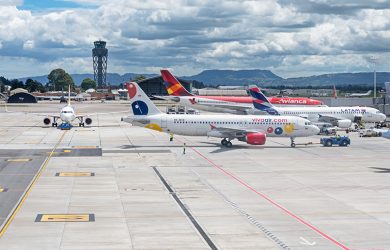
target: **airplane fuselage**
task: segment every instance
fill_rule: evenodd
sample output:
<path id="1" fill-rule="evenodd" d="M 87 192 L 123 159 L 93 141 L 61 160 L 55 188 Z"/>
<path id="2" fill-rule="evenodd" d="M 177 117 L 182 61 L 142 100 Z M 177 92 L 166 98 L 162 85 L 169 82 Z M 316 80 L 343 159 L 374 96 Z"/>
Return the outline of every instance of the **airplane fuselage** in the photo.
<path id="1" fill-rule="evenodd" d="M 225 96 L 181 96 L 179 97 L 173 97 L 172 96 L 173 100 L 178 100 L 181 105 L 199 110 L 214 112 L 222 113 L 241 114 L 257 114 L 258 112 L 254 110 L 251 97 L 243 97 L 233 96 L 229 97 Z M 290 98 L 279 98 L 276 105 L 280 106 L 284 106 L 288 104 L 290 106 L 295 106 L 310 105 L 315 106 L 314 102 L 319 105 L 323 104 L 321 102 L 307 98 L 292 99 Z M 247 108 L 246 110 L 240 109 L 238 110 L 233 107 L 238 105 Z M 309 103 L 309 99 L 311 104 L 306 104 Z"/>
<path id="2" fill-rule="evenodd" d="M 73 122 L 76 118 L 76 116 L 73 108 L 69 105 L 67 105 L 61 109 L 60 115 L 60 119 L 65 123 L 69 123 L 69 124 Z"/>
<path id="3" fill-rule="evenodd" d="M 347 119 L 353 121 L 357 117 L 361 117 L 361 120 L 365 122 L 380 122 L 385 120 L 386 116 L 378 110 L 374 108 L 366 107 L 274 107 L 280 115 L 290 115 L 304 117 L 311 121 L 313 121 L 320 116 L 329 116 L 336 117 L 340 119 Z"/>
<path id="4" fill-rule="evenodd" d="M 224 128 L 251 131 L 250 130 L 263 132 L 265 134 L 270 137 L 303 137 L 317 134 L 319 130 L 317 126 L 311 124 L 305 119 L 299 117 L 281 116 L 257 116 L 249 115 L 245 116 L 235 115 L 191 115 L 169 114 L 156 114 L 158 115 L 144 116 L 131 116 L 123 119 L 125 121 L 135 125 L 144 127 L 162 132 L 172 133 L 181 135 L 194 136 L 204 136 L 223 137 L 223 134 L 219 135 L 215 128 Z"/>

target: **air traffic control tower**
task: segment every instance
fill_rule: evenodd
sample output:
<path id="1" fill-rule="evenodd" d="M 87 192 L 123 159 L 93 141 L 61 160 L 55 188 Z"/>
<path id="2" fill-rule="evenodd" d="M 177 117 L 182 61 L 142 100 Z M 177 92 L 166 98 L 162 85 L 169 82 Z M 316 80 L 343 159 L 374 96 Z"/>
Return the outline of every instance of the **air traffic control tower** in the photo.
<path id="1" fill-rule="evenodd" d="M 107 61 L 108 50 L 106 48 L 106 42 L 104 41 L 95 41 L 94 43 L 94 47 L 92 50 L 93 63 L 94 75 L 94 79 L 97 84 L 97 88 L 101 88 L 105 86 L 106 86 Z"/>

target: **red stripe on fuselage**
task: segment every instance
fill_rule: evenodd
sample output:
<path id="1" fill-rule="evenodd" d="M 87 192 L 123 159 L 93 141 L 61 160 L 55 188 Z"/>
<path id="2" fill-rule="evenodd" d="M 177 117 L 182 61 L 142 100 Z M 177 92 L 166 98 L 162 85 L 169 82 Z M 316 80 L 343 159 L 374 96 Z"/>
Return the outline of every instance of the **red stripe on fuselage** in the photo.
<path id="1" fill-rule="evenodd" d="M 322 102 L 317 100 L 308 98 L 300 97 L 294 98 L 296 97 L 268 97 L 269 101 L 273 104 L 288 105 L 322 105 Z M 197 96 L 198 98 L 202 98 L 216 100 L 229 102 L 242 103 L 252 103 L 252 97 L 246 96 Z"/>

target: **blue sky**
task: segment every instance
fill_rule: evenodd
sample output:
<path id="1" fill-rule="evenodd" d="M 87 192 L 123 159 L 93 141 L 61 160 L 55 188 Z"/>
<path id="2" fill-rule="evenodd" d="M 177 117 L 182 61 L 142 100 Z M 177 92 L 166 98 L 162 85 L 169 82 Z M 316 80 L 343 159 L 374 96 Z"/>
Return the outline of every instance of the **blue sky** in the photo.
<path id="1" fill-rule="evenodd" d="M 68 8 L 81 8 L 86 6 L 84 5 L 70 1 L 52 0 L 24 0 L 22 5 L 21 5 L 17 8 L 24 10 L 40 11 L 47 10 L 70 9 Z"/>
<path id="2" fill-rule="evenodd" d="M 388 71 L 390 67 L 390 2 L 379 0 L 326 0 L 318 1 L 296 0 L 263 0 L 255 1 L 235 0 L 227 1 L 205 0 L 75 0 L 69 1 L 51 0 L 1 0 L 0 8 L 0 74 L 8 78 L 49 74 L 52 69 L 60 67 L 71 73 L 92 73 L 91 49 L 95 40 L 102 39 L 106 41 L 109 52 L 108 61 L 108 72 L 123 73 L 129 72 L 144 73 L 158 73 L 160 68 L 170 68 L 177 75 L 192 75 L 206 69 L 268 69 L 283 77 L 295 77 L 330 73 L 372 71 L 372 65 L 368 60 L 372 55 L 379 58 L 377 71 Z"/>

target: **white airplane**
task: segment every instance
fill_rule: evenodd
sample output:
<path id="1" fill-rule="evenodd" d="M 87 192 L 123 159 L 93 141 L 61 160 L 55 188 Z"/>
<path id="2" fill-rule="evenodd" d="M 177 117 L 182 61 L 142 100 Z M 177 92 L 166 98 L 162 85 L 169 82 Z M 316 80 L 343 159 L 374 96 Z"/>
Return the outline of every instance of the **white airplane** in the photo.
<path id="1" fill-rule="evenodd" d="M 366 97 L 371 95 L 372 91 L 373 90 L 370 90 L 365 93 L 353 93 L 348 95 L 348 97 Z"/>
<path id="2" fill-rule="evenodd" d="M 79 127 L 84 127 L 86 123 L 89 126 L 92 122 L 92 118 L 88 117 L 84 119 L 84 116 L 80 115 L 76 115 L 75 111 L 71 105 L 71 89 L 69 85 L 68 90 L 69 88 L 68 94 L 67 105 L 61 109 L 60 114 L 61 115 L 57 116 L 56 115 L 45 117 L 43 121 L 45 125 L 49 125 L 51 122 L 52 128 L 53 127 L 57 127 L 58 125 L 58 120 L 61 120 L 62 122 L 63 123 L 71 125 L 74 120 L 78 119 L 79 121 Z M 52 123 L 51 121 L 50 117 L 53 119 Z"/>
<path id="3" fill-rule="evenodd" d="M 92 123 L 92 119 L 90 117 L 86 117 L 82 115 L 76 115 L 76 114 L 70 102 L 70 87 L 69 85 L 68 97 L 68 101 L 66 106 L 62 108 L 59 114 L 60 115 L 45 115 L 38 113 L 27 113 L 41 116 L 45 116 L 46 117 L 42 120 L 45 125 L 49 125 L 51 123 L 52 127 L 57 127 L 58 125 L 58 120 L 62 120 L 62 124 L 66 124 L 71 125 L 76 119 L 80 120 L 78 125 L 84 128 L 85 124 L 89 125 Z M 7 106 L 5 106 L 6 110 L 6 112 L 11 112 L 7 110 Z"/>
<path id="4" fill-rule="evenodd" d="M 228 114 L 222 115 L 209 115 L 167 114 L 160 111 L 146 95 L 136 82 L 129 82 L 127 86 L 131 104 L 133 115 L 122 119 L 124 121 L 136 125 L 162 132 L 191 136 L 208 136 L 222 138 L 221 145 L 228 147 L 232 146 L 231 140 L 236 139 L 252 145 L 263 145 L 266 141 L 266 137 L 287 137 L 291 138 L 291 147 L 295 147 L 294 139 L 297 137 L 305 137 L 314 135 L 319 133 L 319 128 L 307 120 L 299 117 L 289 116 L 281 116 L 277 117 L 273 116 L 233 115 Z"/>
<path id="5" fill-rule="evenodd" d="M 190 108 L 207 111 L 216 112 L 238 114 L 260 114 L 263 112 L 259 112 L 253 108 L 252 99 L 250 96 L 205 96 L 193 95 L 187 91 L 175 77 L 167 70 L 162 69 L 161 72 L 162 77 L 169 96 L 155 96 L 158 98 L 173 101 Z M 271 97 L 270 99 L 271 103 L 282 105 L 322 105 L 322 102 L 310 98 L 300 97 Z"/>
<path id="6" fill-rule="evenodd" d="M 263 93 L 256 88 L 250 88 L 249 92 L 253 99 L 253 103 L 255 108 L 272 115 L 290 115 L 302 117 L 314 122 L 327 122 L 332 124 L 341 128 L 349 128 L 353 122 L 360 119 L 365 122 L 383 122 L 387 117 L 377 109 L 369 107 L 276 107 L 271 104 Z"/>

